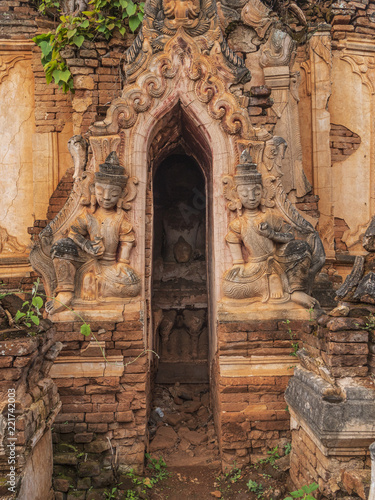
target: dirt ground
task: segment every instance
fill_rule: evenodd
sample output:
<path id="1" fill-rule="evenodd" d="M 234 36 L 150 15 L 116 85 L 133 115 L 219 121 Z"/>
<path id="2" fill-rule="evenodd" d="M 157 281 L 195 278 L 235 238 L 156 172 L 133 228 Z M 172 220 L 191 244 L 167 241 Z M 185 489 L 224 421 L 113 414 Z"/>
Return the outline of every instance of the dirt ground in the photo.
<path id="1" fill-rule="evenodd" d="M 168 468 L 170 476 L 157 483 L 149 492 L 147 496 L 150 500 L 207 500 L 217 498 L 238 500 L 253 499 L 282 499 L 286 497 L 289 490 L 287 485 L 288 477 L 286 473 L 273 468 L 268 465 L 261 468 L 245 468 L 240 471 L 235 470 L 234 474 L 225 475 L 217 468 L 200 467 Z M 253 491 L 250 491 L 248 485 L 252 486 Z M 250 479 L 254 483 L 249 483 Z"/>
<path id="2" fill-rule="evenodd" d="M 156 385 L 153 394 L 153 407 L 149 424 L 149 429 L 151 437 L 150 452 L 145 476 L 160 478 L 147 491 L 147 498 L 151 500 L 206 500 L 215 498 L 230 499 L 282 499 L 286 497 L 289 490 L 287 485 L 289 464 L 289 456 L 285 456 L 276 462 L 259 464 L 238 468 L 235 463 L 222 473 L 218 446 L 210 403 L 208 385 L 194 385 L 176 384 L 174 385 Z M 285 454 L 280 449 L 280 456 Z"/>

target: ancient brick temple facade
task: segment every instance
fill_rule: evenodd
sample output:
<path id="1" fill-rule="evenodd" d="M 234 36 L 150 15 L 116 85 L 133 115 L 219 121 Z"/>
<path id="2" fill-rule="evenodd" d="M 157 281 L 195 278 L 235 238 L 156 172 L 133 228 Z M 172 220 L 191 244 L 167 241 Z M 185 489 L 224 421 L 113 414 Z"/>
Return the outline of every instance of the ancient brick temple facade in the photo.
<path id="1" fill-rule="evenodd" d="M 82 49 L 66 49 L 63 54 L 74 77 L 75 95 L 67 95 L 45 82 L 39 52 L 29 37 L 49 26 L 26 1 L 6 2 L 7 10 L 0 9 L 0 116 L 4 124 L 0 153 L 4 188 L 0 219 L 0 273 L 7 290 L 24 294 L 40 275 L 47 298 L 45 315 L 55 324 L 54 340 L 64 345 L 49 374 L 57 385 L 62 408 L 54 423 L 55 489 L 63 499 L 70 482 L 59 477 L 69 472 L 77 490 L 101 489 L 130 466 L 141 471 L 151 438 L 148 427 L 154 389 L 160 384 L 207 384 L 222 466 L 255 462 L 280 441 L 293 435 L 292 478 L 297 486 L 315 479 L 326 494 L 336 493 L 335 467 L 356 468 L 369 457 L 368 446 L 375 436 L 364 411 L 361 432 L 341 441 L 334 429 L 314 428 L 314 417 L 301 403 L 307 394 L 324 412 L 332 394 L 358 408 L 362 399 L 371 400 L 372 342 L 363 319 L 362 330 L 346 321 L 344 329 L 326 316 L 315 322 L 323 307 L 326 312 L 335 307 L 334 293 L 352 269 L 354 260 L 366 253 L 361 240 L 374 213 L 373 184 L 373 105 L 374 75 L 373 7 L 370 2 L 327 3 L 322 12 L 298 9 L 291 31 L 307 35 L 298 45 L 285 27 L 283 12 L 257 0 L 245 2 L 202 2 L 186 16 L 179 8 L 166 9 L 163 2 L 150 0 L 146 4 L 143 26 L 137 35 L 83 43 Z M 18 382 L 14 377 L 3 376 L 4 389 Z M 90 324 L 92 336 L 82 337 L 82 323 Z M 300 465 L 312 452 L 313 456 L 304 469 Z M 296 345 L 305 350 L 295 358 Z M 343 389 L 340 380 L 352 377 Z M 367 389 L 349 392 L 358 384 Z M 353 449 L 359 460 L 349 459 Z"/>

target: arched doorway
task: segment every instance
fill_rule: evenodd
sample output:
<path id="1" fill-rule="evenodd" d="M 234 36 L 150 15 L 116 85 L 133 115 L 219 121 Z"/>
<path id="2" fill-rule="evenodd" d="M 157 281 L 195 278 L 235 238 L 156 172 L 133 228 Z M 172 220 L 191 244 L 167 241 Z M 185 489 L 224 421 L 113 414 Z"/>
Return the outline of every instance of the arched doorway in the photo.
<path id="1" fill-rule="evenodd" d="M 153 183 L 154 217 L 152 297 L 152 305 L 156 338 L 154 344 L 160 357 L 156 379 L 156 383 L 207 383 L 209 379 L 208 374 L 208 298 L 207 287 L 206 186 L 205 178 L 196 160 L 187 154 L 171 154 L 162 161 L 156 170 Z"/>
<path id="2" fill-rule="evenodd" d="M 180 110 L 174 136 L 162 141 L 159 134 L 159 154 L 151 158 L 150 185 L 152 193 L 153 235 L 152 242 L 150 294 L 153 339 L 152 344 L 159 357 L 152 371 L 150 413 L 148 430 L 150 439 L 149 447 L 150 453 L 158 453 L 160 449 L 168 466 L 181 467 L 218 463 L 219 452 L 213 415 L 213 402 L 210 352 L 212 352 L 212 286 L 209 269 L 212 259 L 212 225 L 209 220 L 212 209 L 212 196 L 210 150 L 198 132 L 192 138 L 188 120 Z"/>

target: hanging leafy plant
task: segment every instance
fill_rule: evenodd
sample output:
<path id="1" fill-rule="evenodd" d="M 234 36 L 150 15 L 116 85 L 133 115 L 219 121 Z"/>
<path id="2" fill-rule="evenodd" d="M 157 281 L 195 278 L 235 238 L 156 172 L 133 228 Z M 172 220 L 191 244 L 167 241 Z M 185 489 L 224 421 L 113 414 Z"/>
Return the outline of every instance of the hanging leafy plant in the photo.
<path id="1" fill-rule="evenodd" d="M 111 39 L 116 30 L 124 37 L 128 26 L 132 32 L 136 31 L 142 21 L 144 13 L 144 2 L 135 3 L 131 0 L 90 0 L 88 10 L 71 14 L 64 14 L 62 10 L 62 1 L 54 0 L 40 0 L 39 10 L 43 15 L 47 15 L 51 12 L 58 16 L 60 22 L 53 32 L 38 35 L 32 39 L 40 47 L 42 54 L 41 61 L 44 68 L 47 83 L 55 82 L 65 93 L 69 91 L 74 92 L 73 77 L 66 62 L 61 53 L 66 47 L 80 48 L 85 40 L 94 40 L 102 35 L 107 41 Z"/>

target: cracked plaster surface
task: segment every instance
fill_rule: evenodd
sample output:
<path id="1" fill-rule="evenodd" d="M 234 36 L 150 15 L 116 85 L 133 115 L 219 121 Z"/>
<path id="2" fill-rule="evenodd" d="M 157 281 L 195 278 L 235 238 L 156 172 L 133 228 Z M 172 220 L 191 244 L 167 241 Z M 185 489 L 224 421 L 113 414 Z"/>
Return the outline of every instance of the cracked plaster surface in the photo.
<path id="1" fill-rule="evenodd" d="M 333 63 L 333 92 L 329 104 L 332 122 L 341 124 L 358 134 L 361 138 L 361 143 L 358 149 L 344 161 L 335 162 L 332 168 L 332 184 L 335 188 L 333 194 L 334 216 L 345 220 L 353 233 L 360 225 L 368 222 L 373 214 L 371 212 L 371 165 L 372 161 L 371 154 L 371 145 L 373 141 L 372 112 L 372 97 L 358 75 L 352 73 L 351 67 L 345 62 L 335 57 Z M 345 101 L 345 106 L 341 105 Z"/>
<path id="2" fill-rule="evenodd" d="M 0 206 L 0 225 L 4 228 L 21 243 L 26 245 L 30 242 L 27 227 L 33 225 L 33 182 L 32 145 L 31 138 L 35 130 L 34 113 L 33 78 L 30 61 L 26 60 L 18 62 L 0 86 L 0 198 L 2 202 Z"/>

